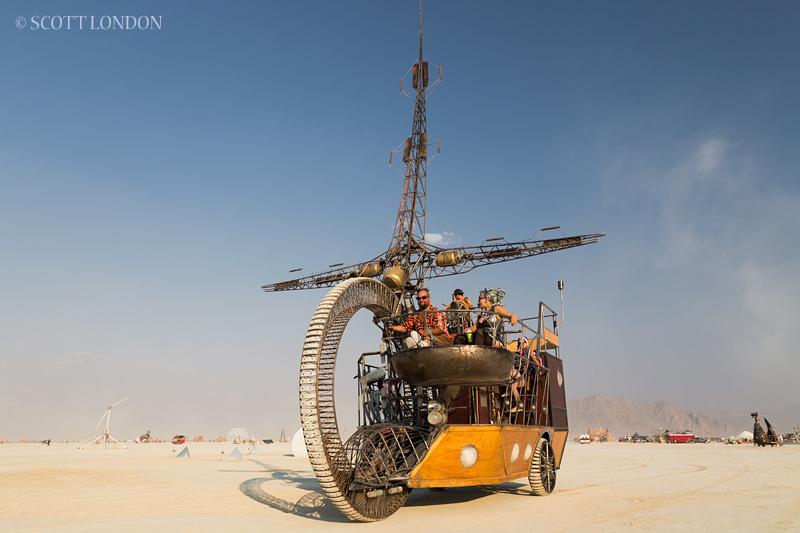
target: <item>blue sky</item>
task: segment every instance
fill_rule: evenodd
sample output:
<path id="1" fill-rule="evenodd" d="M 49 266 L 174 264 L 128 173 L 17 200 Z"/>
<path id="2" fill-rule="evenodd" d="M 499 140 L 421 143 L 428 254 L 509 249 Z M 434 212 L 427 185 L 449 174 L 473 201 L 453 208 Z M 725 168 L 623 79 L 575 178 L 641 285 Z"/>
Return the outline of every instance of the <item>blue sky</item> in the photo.
<path id="1" fill-rule="evenodd" d="M 418 6 L 413 2 L 168 2 L 31 2 L 0 4 L 0 66 L 7 76 L 0 92 L 0 295 L 0 439 L 89 438 L 106 405 L 130 395 L 113 413 L 111 431 L 119 438 L 180 433 L 213 438 L 239 426 L 267 439 L 298 429 L 297 384 L 300 352 L 307 324 L 325 291 L 264 294 L 260 285 L 283 280 L 294 267 L 309 272 L 373 258 L 389 246 L 403 180 L 388 164 L 389 153 L 411 133 L 413 102 L 398 93 L 398 82 L 417 57 Z M 666 400 L 693 410 L 771 411 L 797 404 L 798 363 L 800 168 L 799 5 L 794 2 L 436 2 L 423 6 L 424 58 L 443 69 L 444 80 L 428 100 L 428 134 L 441 141 L 442 153 L 428 168 L 427 231 L 451 245 L 475 245 L 485 238 L 525 239 L 558 224 L 567 235 L 608 232 L 600 244 L 483 269 L 430 284 L 435 304 L 444 303 L 455 286 L 474 296 L 485 285 L 507 289 L 506 306 L 522 316 L 532 316 L 540 299 L 558 308 L 557 279 L 565 280 L 565 320 L 561 332 L 569 399 L 598 393 L 640 401 Z M 41 29 L 42 16 L 148 15 L 162 18 L 161 30 Z M 360 313 L 349 328 L 339 358 L 341 394 L 347 397 L 358 354 L 378 347 L 375 328 Z M 352 429 L 354 417 L 343 412 L 339 423 Z"/>

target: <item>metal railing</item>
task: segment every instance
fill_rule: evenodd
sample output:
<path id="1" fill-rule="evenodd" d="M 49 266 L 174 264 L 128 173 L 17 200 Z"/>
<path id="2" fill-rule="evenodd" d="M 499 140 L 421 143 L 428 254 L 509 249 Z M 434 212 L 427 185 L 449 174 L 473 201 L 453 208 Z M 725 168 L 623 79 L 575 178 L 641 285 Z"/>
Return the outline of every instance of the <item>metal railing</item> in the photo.
<path id="1" fill-rule="evenodd" d="M 506 325 L 510 325 L 510 319 L 505 315 L 487 310 L 477 309 L 469 309 L 425 311 L 418 311 L 396 315 L 387 320 L 390 325 L 403 325 L 418 316 L 422 316 L 422 322 L 427 325 L 427 315 L 435 313 L 442 313 L 450 331 L 464 331 L 466 323 L 475 328 L 479 317 L 496 316 L 498 320 L 494 321 L 494 325 L 489 328 L 492 338 L 497 340 L 501 346 L 507 348 L 515 342 L 525 344 L 524 354 L 530 357 L 535 352 L 553 350 L 553 356 L 560 358 L 560 347 L 552 342 L 552 337 L 558 338 L 558 330 L 557 313 L 543 302 L 539 302 L 539 312 L 537 316 L 518 319 L 515 326 L 520 329 L 506 330 Z M 389 342 L 402 340 L 408 334 L 387 334 L 386 338 Z M 448 344 L 440 339 L 434 339 L 434 344 Z M 453 322 L 460 322 L 460 327 L 452 328 Z M 395 349 L 401 349 L 398 343 L 394 345 Z M 520 335 L 516 340 L 513 335 Z M 456 335 L 448 334 L 451 338 Z"/>

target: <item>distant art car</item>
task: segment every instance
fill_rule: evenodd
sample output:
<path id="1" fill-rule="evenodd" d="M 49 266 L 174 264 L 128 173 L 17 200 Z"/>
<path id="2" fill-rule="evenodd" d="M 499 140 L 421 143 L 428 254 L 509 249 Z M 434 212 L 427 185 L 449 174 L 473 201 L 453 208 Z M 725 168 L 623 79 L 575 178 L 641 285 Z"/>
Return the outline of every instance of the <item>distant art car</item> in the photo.
<path id="1" fill-rule="evenodd" d="M 764 419 L 768 429 L 766 433 L 759 422 L 758 411 L 750 414 L 754 418 L 753 443 L 754 445 L 763 447 L 768 446 L 779 446 L 783 444 L 782 439 L 777 434 L 772 426 L 766 418 Z"/>
<path id="2" fill-rule="evenodd" d="M 693 442 L 696 438 L 693 432 L 689 431 L 676 431 L 672 432 L 667 432 L 668 442 L 673 443 L 684 443 Z"/>
<path id="3" fill-rule="evenodd" d="M 186 437 L 183 435 L 178 435 L 176 434 L 172 439 L 172 444 L 184 444 L 186 441 Z"/>

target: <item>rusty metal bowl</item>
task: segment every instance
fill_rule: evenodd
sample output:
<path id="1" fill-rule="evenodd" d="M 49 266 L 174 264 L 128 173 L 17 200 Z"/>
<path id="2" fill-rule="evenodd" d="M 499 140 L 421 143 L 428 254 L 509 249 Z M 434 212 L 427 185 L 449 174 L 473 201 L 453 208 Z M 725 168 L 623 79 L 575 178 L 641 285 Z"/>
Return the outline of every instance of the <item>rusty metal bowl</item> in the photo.
<path id="1" fill-rule="evenodd" d="M 507 384 L 514 366 L 514 353 L 502 348 L 470 345 L 444 345 L 440 346 L 419 347 L 395 353 L 389 361 L 398 377 L 413 385 L 422 386 L 451 385 L 474 386 L 490 386 Z"/>

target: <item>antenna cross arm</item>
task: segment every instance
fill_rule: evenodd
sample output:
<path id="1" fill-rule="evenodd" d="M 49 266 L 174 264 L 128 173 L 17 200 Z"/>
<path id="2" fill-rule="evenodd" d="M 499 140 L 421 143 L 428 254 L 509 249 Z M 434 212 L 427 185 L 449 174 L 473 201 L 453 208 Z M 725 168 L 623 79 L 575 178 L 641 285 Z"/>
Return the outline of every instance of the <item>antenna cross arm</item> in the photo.
<path id="1" fill-rule="evenodd" d="M 520 259 L 594 243 L 607 234 L 603 233 L 592 234 L 541 240 L 534 239 L 516 242 L 504 242 L 488 241 L 477 247 L 447 248 L 432 248 L 415 247 L 412 254 L 413 264 L 407 282 L 412 285 L 425 279 L 448 276 L 468 272 L 481 266 Z M 358 277 L 377 277 L 383 275 L 386 265 L 394 263 L 394 257 L 378 257 L 372 260 L 348 266 L 340 267 L 303 277 L 261 286 L 265 292 L 273 292 L 332 287 L 347 279 Z"/>
<path id="2" fill-rule="evenodd" d="M 506 242 L 489 244 L 485 243 L 479 246 L 438 250 L 435 254 L 435 258 L 429 262 L 428 277 L 441 277 L 468 272 L 478 267 L 490 264 L 510 261 L 581 246 L 598 242 L 600 238 L 606 235 L 605 233 L 592 234 L 541 240 L 529 240 L 510 243 Z"/>
<path id="3" fill-rule="evenodd" d="M 290 280 L 264 285 L 261 288 L 266 292 L 275 292 L 293 290 L 299 290 L 332 287 L 345 280 L 350 278 L 361 277 L 374 277 L 382 274 L 385 263 L 385 260 L 381 258 L 376 258 L 372 260 L 348 266 L 339 267 L 307 276 Z"/>

